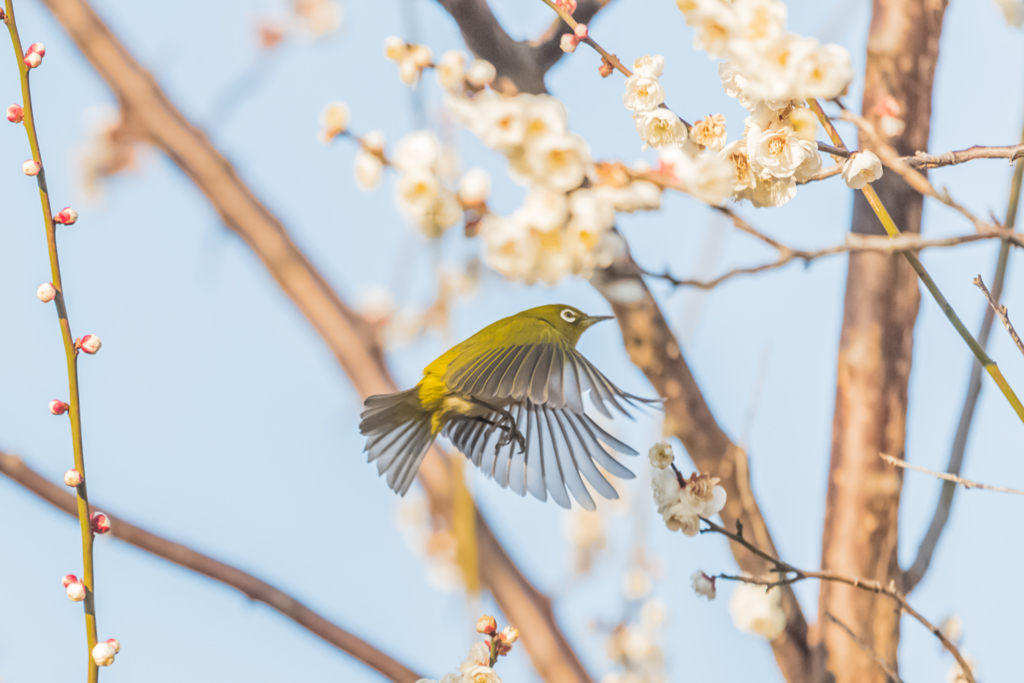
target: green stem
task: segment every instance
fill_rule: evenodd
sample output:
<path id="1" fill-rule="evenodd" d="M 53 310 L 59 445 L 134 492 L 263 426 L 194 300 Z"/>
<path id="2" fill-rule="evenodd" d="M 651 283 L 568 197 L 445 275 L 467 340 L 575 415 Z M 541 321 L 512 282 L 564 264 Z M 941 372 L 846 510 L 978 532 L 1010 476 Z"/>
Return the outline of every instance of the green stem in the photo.
<path id="1" fill-rule="evenodd" d="M 84 606 L 88 652 L 88 683 L 98 682 L 98 668 L 91 655 L 97 639 L 94 593 L 93 535 L 86 487 L 77 366 L 77 350 L 75 346 L 66 309 L 57 248 L 55 226 L 46 181 L 46 172 L 42 159 L 34 118 L 29 79 L 30 69 L 24 64 L 24 52 L 17 28 L 12 0 L 5 0 L 6 18 L 19 71 L 23 100 L 24 124 L 33 158 L 42 168 L 36 177 L 41 200 L 53 286 L 56 290 L 55 305 L 60 325 L 65 352 L 69 387 L 69 410 L 75 467 L 82 475 L 83 481 L 77 488 L 77 509 L 81 529 L 83 560 L 83 583 L 87 590 Z"/>

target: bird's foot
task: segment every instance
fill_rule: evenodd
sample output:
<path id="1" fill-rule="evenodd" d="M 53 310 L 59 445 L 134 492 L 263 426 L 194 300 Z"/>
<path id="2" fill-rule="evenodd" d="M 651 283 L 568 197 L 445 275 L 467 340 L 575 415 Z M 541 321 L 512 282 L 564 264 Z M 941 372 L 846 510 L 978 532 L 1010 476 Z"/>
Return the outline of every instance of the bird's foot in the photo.
<path id="1" fill-rule="evenodd" d="M 498 426 L 503 430 L 503 434 L 496 444 L 495 451 L 496 454 L 505 446 L 514 441 L 519 445 L 521 451 L 525 453 L 526 449 L 526 440 L 524 436 L 514 424 L 506 425 L 502 423 Z"/>

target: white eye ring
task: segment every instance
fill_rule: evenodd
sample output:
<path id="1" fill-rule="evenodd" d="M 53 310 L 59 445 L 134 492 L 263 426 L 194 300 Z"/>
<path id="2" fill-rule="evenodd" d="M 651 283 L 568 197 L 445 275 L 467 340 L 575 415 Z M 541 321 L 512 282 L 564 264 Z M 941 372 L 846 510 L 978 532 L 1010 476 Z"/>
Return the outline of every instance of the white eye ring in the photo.
<path id="1" fill-rule="evenodd" d="M 560 317 L 567 322 L 572 323 L 576 322 L 576 317 L 574 313 L 569 309 L 563 309 L 560 314 Z"/>

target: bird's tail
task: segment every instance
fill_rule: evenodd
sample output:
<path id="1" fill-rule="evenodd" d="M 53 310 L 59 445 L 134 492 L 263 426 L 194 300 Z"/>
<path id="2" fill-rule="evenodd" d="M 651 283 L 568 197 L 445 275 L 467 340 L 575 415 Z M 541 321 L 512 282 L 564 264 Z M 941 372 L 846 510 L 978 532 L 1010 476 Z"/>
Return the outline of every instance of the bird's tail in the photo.
<path id="1" fill-rule="evenodd" d="M 387 482 L 390 488 L 404 496 L 416 475 L 422 460 L 435 437 L 432 428 L 431 413 L 423 409 L 419 396 L 418 386 L 409 390 L 392 394 L 371 396 L 366 399 L 361 417 L 360 432 L 369 437 L 365 450 L 369 452 L 368 462 L 376 462 L 379 475 L 387 472 Z"/>

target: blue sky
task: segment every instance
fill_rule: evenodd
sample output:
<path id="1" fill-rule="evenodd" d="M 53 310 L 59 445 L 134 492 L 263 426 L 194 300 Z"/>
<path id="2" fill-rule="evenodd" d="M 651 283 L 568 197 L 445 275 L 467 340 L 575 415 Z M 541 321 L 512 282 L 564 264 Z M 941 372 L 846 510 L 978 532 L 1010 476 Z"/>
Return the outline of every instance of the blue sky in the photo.
<path id="1" fill-rule="evenodd" d="M 43 151 L 55 203 L 79 207 L 80 222 L 59 235 L 72 329 L 104 338 L 102 353 L 80 362 L 89 489 L 92 499 L 134 522 L 257 574 L 426 673 L 439 678 L 466 654 L 476 616 L 495 607 L 434 589 L 395 528 L 396 498 L 365 462 L 357 427 L 360 400 L 321 341 L 241 241 L 223 227 L 202 196 L 171 162 L 151 152 L 135 172 L 113 178 L 99 203 L 79 201 L 76 156 L 96 107 L 113 105 L 110 92 L 48 13 L 37 4 L 18 5 L 22 40 L 45 42 L 48 56 L 32 79 Z M 316 142 L 317 115 L 329 100 L 349 102 L 355 130 L 382 129 L 391 143 L 418 126 L 408 91 L 381 53 L 384 37 L 407 30 L 401 14 L 413 10 L 417 34 L 438 53 L 462 45 L 457 28 L 436 3 L 422 0 L 347 1 L 343 29 L 332 41 L 290 43 L 257 67 L 261 77 L 226 119 L 217 120 L 217 97 L 254 64 L 253 21 L 279 6 L 268 2 L 140 3 L 105 0 L 95 8 L 192 121 L 214 122 L 209 135 L 345 298 L 405 279 L 399 304 L 424 306 L 432 297 L 431 250 L 393 211 L 393 178 L 374 194 L 361 193 L 352 183 L 352 146 Z M 688 360 L 719 422 L 735 440 L 746 432 L 751 394 L 767 356 L 761 400 L 748 432 L 754 487 L 781 554 L 793 564 L 814 568 L 819 559 L 846 262 L 835 258 L 727 283 L 707 295 L 654 288 L 684 340 Z M 103 680 L 378 680 L 376 675 L 259 604 L 108 538 L 96 543 L 100 638 L 119 637 L 124 649 Z M 46 413 L 45 402 L 67 394 L 55 315 L 32 295 L 49 276 L 35 185 L 19 171 L 29 152 L 21 127 L 0 126 L 0 320 L 0 445 L 55 481 L 71 464 L 68 423 Z M 81 568 L 77 524 L 9 482 L 0 484 L 0 681 L 11 683 L 81 677 L 85 651 L 80 606 L 69 604 L 58 579 Z M 1008 680 L 1019 668 L 1016 652 L 1002 646 L 1024 605 L 1012 575 L 1024 559 L 1012 520 L 1021 515 L 1019 498 L 962 491 L 930 574 L 912 596 L 913 605 L 936 622 L 955 612 L 965 622 L 964 646 L 986 678 Z M 935 151 L 1017 142 L 1023 115 L 1024 41 L 989 3 L 952 3 L 946 13 L 930 147 Z M 693 570 L 732 571 L 735 565 L 720 538 L 673 535 L 660 523 L 641 479 L 618 487 L 647 510 L 649 549 L 665 566 L 654 592 L 671 614 L 664 636 L 671 680 L 780 681 L 767 643 L 736 632 L 726 610 L 729 586 L 710 604 L 693 596 L 688 579 Z M 554 610 L 593 675 L 611 670 L 593 622 L 615 622 L 623 615 L 622 572 L 633 526 L 623 518 L 612 526 L 611 546 L 592 575 L 573 583 L 561 509 L 503 491 L 474 473 L 470 483 L 499 538 L 537 587 L 559 596 Z M 714 63 L 689 47 L 692 36 L 672 2 L 614 1 L 592 25 L 592 35 L 622 58 L 664 53 L 669 104 L 692 117 L 724 112 L 734 140 L 744 112 L 720 89 Z M 944 468 L 970 369 L 970 355 L 932 300 L 923 297 L 916 333 L 906 457 L 933 470 Z M 711 211 L 683 197 L 669 196 L 659 213 L 623 217 L 620 226 L 641 265 L 685 275 L 712 273 L 773 258 L 761 244 L 726 230 Z M 572 129 L 586 138 L 598 159 L 647 160 L 621 100 L 621 78 L 599 79 L 595 55 L 582 48 L 551 71 L 548 87 L 567 104 Z M 841 242 L 850 220 L 851 193 L 836 179 L 801 189 L 781 210 L 739 209 L 757 226 L 789 244 L 818 247 Z M 1019 488 L 1024 482 L 1020 423 L 987 379 L 967 454 L 965 477 Z M 454 337 L 461 339 L 493 320 L 539 303 L 564 302 L 598 314 L 608 307 L 585 281 L 531 288 L 505 283 L 492 273 L 454 315 Z M 971 278 L 992 273 L 995 243 L 924 252 L 922 259 L 969 327 L 976 329 L 985 308 Z M 788 2 L 790 30 L 839 42 L 850 49 L 857 72 L 863 69 L 868 2 Z M 1003 215 L 1011 172 L 1005 161 L 982 161 L 933 173 L 933 180 L 977 213 Z M 587 333 L 579 348 L 620 385 L 641 395 L 651 391 L 610 324 Z M 942 680 L 951 662 L 931 635 L 907 619 L 901 644 L 901 672 L 907 681 Z M 934 480 L 907 474 L 902 503 L 900 555 L 909 564 L 940 489 Z M 462 132 L 456 137 L 464 167 L 483 166 L 495 177 L 495 208 L 514 209 L 524 190 L 503 176 L 504 160 Z M 409 387 L 444 346 L 436 334 L 394 351 L 388 360 L 400 385 Z M 505 27 L 516 37 L 536 36 L 552 19 L 542 2 L 492 1 Z M 998 328 L 989 349 L 1011 384 L 1024 391 L 1024 361 Z M 946 207 L 926 205 L 925 233 L 932 237 L 969 233 L 971 226 Z M 616 426 L 642 452 L 659 436 L 656 418 Z M 439 248 L 444 260 L 459 263 L 479 250 L 453 230 Z M 505 681 L 537 680 L 519 649 L 499 665 Z M 10 48 L 0 63 L 0 93 L 19 99 Z M 1024 309 L 1015 253 L 1004 300 L 1012 312 Z M 440 94 L 429 76 L 421 89 L 430 122 L 440 115 Z M 797 586 L 806 614 L 816 614 L 817 584 Z M 715 259 L 705 244 L 723 242 Z"/>

